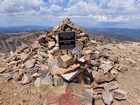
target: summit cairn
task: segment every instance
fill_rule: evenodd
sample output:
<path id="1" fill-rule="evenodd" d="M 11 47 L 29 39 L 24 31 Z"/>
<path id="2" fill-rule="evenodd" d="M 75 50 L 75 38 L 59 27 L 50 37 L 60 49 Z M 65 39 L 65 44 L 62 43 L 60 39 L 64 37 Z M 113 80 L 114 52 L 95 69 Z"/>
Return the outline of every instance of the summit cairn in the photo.
<path id="1" fill-rule="evenodd" d="M 44 93 L 47 89 L 47 93 L 44 96 L 44 105 L 56 104 L 61 105 L 94 105 L 94 100 L 99 99 L 103 99 L 105 104 L 110 105 L 112 104 L 114 99 L 124 100 L 127 96 L 127 92 L 123 92 L 117 91 L 119 87 L 117 83 L 117 76 L 120 70 L 124 67 L 119 65 L 119 58 L 109 49 L 104 47 L 90 36 L 90 35 L 85 32 L 84 28 L 74 24 L 69 18 L 67 18 L 58 26 L 53 27 L 51 31 L 40 36 L 37 39 L 33 44 L 29 45 L 24 44 L 11 55 L 7 56 L 1 61 L 5 63 L 5 67 L 0 68 L 0 73 L 5 77 L 6 74 L 9 73 L 8 76 L 18 82 L 24 85 L 34 82 L 34 85 L 40 89 Z M 75 32 L 75 47 L 71 49 L 59 49 L 59 40 L 58 36 L 60 32 Z M 121 96 L 118 95 L 121 94 Z"/>

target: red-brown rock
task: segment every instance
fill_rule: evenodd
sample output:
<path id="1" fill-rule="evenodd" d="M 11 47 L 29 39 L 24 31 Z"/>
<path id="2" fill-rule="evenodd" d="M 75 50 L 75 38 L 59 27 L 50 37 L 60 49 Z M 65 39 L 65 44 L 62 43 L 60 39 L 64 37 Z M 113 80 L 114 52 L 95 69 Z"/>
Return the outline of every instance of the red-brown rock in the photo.
<path id="1" fill-rule="evenodd" d="M 92 105 L 92 95 L 91 97 L 90 93 L 88 93 L 83 85 L 79 84 L 76 84 L 72 83 L 74 84 L 69 84 L 66 88 L 62 88 L 64 89 L 64 91 L 61 89 L 62 92 L 58 92 L 54 91 L 55 89 L 53 91 L 53 89 L 46 94 L 44 100 L 44 105 L 51 105 L 51 104 L 55 105 L 53 104 L 58 105 Z"/>
<path id="2" fill-rule="evenodd" d="M 57 95 L 56 93 L 51 90 L 52 91 L 50 91 L 45 95 L 44 100 L 44 105 L 56 104 L 59 103 L 59 98 L 60 100 L 61 95 Z"/>

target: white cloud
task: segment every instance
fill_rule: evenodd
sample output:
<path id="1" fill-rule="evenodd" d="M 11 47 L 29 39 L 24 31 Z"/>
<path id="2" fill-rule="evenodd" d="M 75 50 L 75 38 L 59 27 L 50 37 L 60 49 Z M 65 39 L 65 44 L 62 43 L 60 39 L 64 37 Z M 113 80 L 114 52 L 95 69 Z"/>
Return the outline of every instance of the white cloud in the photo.
<path id="1" fill-rule="evenodd" d="M 14 16 L 19 15 L 33 15 L 37 16 L 35 15 L 40 15 L 53 14 L 58 12 L 62 10 L 62 9 L 63 8 L 58 5 L 53 5 L 47 6 L 45 2 L 42 0 L 10 0 L 12 1 L 7 0 L 3 0 L 0 5 L 0 12 L 2 16 L 2 13 L 6 15 L 6 14 L 11 16 L 14 15 Z M 53 0 L 53 2 L 58 2 L 61 0 Z"/>
<path id="2" fill-rule="evenodd" d="M 100 10 L 98 7 L 95 2 L 89 3 L 82 1 L 80 1 L 77 3 L 76 4 L 64 9 L 67 14 L 77 15 L 80 14 L 78 15 L 82 14 L 85 15 L 83 14 L 88 14 L 93 13 L 91 14 L 96 13 Z"/>
<path id="3" fill-rule="evenodd" d="M 1 0 L 0 7 L 0 12 L 3 13 L 15 13 L 25 11 L 39 10 L 40 8 L 40 6 L 44 5 L 44 4 L 43 0 L 3 0 L 2 2 Z"/>
<path id="4" fill-rule="evenodd" d="M 135 6 L 135 0 L 126 0 L 128 1 L 124 0 L 119 1 L 121 0 L 110 0 L 110 1 L 107 5 L 108 7 L 113 8 L 119 9 L 130 10 L 135 10 L 136 9 Z"/>
<path id="5" fill-rule="evenodd" d="M 44 15 L 53 14 L 55 16 L 54 14 L 58 14 L 62 9 L 63 8 L 58 5 L 52 5 L 49 7 L 40 7 L 40 11 L 38 11 L 38 15 Z"/>
<path id="6" fill-rule="evenodd" d="M 57 5 L 51 5 L 50 8 L 50 13 L 54 13 L 58 12 L 62 10 L 62 7 L 61 7 Z"/>
<path id="7" fill-rule="evenodd" d="M 63 19 L 69 17 L 76 22 L 80 24 L 89 24 L 105 22 L 113 23 L 118 22 L 133 22 L 133 21 L 138 24 L 140 20 L 140 13 L 139 15 L 140 7 L 140 0 L 48 0 L 46 3 L 45 0 L 1 0 L 0 7 L 0 22 L 5 21 L 2 24 L 6 23 L 7 25 L 9 20 L 15 20 L 15 23 L 11 22 L 15 24 L 20 24 L 20 20 L 22 25 L 23 24 L 39 24 L 44 23 L 43 21 L 49 22 L 56 23 L 60 22 Z"/>
<path id="8" fill-rule="evenodd" d="M 38 14 L 43 14 L 41 15 L 48 13 L 50 11 L 48 7 L 40 7 L 40 12 L 39 10 Z"/>
<path id="9" fill-rule="evenodd" d="M 98 22 L 116 22 L 129 21 L 130 18 L 128 17 L 123 16 L 119 16 L 105 15 L 92 15 L 80 16 L 76 15 L 74 16 L 70 16 L 70 14 L 68 17 L 70 18 L 77 19 L 78 21 L 79 17 L 81 19 L 89 20 L 88 19 L 91 21 Z M 66 18 L 67 16 L 60 16 L 59 18 L 63 19 Z"/>
<path id="10" fill-rule="evenodd" d="M 131 14 L 131 15 L 136 13 L 137 14 L 139 12 L 140 8 L 140 2 L 139 2 L 136 0 L 101 0 L 99 4 L 99 8 L 102 9 L 103 13 L 106 14 L 110 14 L 121 15 L 119 14 L 123 15 L 127 15 Z"/>

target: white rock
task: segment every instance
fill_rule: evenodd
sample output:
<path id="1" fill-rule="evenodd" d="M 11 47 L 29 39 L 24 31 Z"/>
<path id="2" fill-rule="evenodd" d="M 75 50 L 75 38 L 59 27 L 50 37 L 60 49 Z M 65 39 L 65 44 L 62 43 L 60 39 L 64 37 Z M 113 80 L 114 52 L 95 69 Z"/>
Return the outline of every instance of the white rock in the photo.
<path id="1" fill-rule="evenodd" d="M 61 75 L 65 80 L 70 81 L 80 73 L 81 71 L 82 70 L 78 69 L 77 70 L 72 72 Z"/>
<path id="2" fill-rule="evenodd" d="M 28 60 L 25 64 L 26 67 L 28 68 L 32 68 L 35 64 L 36 60 L 34 59 L 30 59 L 32 60 Z"/>
<path id="3" fill-rule="evenodd" d="M 39 77 L 40 75 L 40 73 L 35 73 L 31 76 L 34 77 Z"/>
<path id="4" fill-rule="evenodd" d="M 103 100 L 106 105 L 111 105 L 111 104 L 113 101 L 113 96 L 111 92 L 107 92 L 103 91 L 102 94 Z"/>
<path id="5" fill-rule="evenodd" d="M 10 53 L 13 58 L 14 54 L 11 50 L 10 52 Z"/>
<path id="6" fill-rule="evenodd" d="M 34 83 L 35 87 L 40 87 L 41 79 L 42 78 L 36 78 L 35 82 Z"/>
<path id="7" fill-rule="evenodd" d="M 83 63 L 85 62 L 85 59 L 83 58 L 81 58 L 77 60 L 80 62 Z"/>
<path id="8" fill-rule="evenodd" d="M 21 82 L 22 85 L 30 83 L 32 80 L 32 79 L 31 75 L 27 74 L 24 74 L 24 75 Z"/>

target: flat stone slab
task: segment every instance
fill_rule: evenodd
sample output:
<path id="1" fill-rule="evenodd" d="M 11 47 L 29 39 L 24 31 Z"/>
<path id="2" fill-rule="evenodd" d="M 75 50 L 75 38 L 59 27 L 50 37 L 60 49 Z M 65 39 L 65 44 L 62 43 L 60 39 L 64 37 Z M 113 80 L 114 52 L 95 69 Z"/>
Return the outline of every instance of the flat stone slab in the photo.
<path id="1" fill-rule="evenodd" d="M 65 74 L 61 75 L 61 77 L 68 81 L 70 81 L 80 73 L 84 70 L 76 69 L 78 70 Z"/>
<path id="2" fill-rule="evenodd" d="M 69 67 L 65 69 L 66 68 L 59 68 L 57 71 L 56 69 L 56 74 L 60 74 L 61 75 L 75 70 L 80 67 L 80 64 L 74 64 Z"/>

